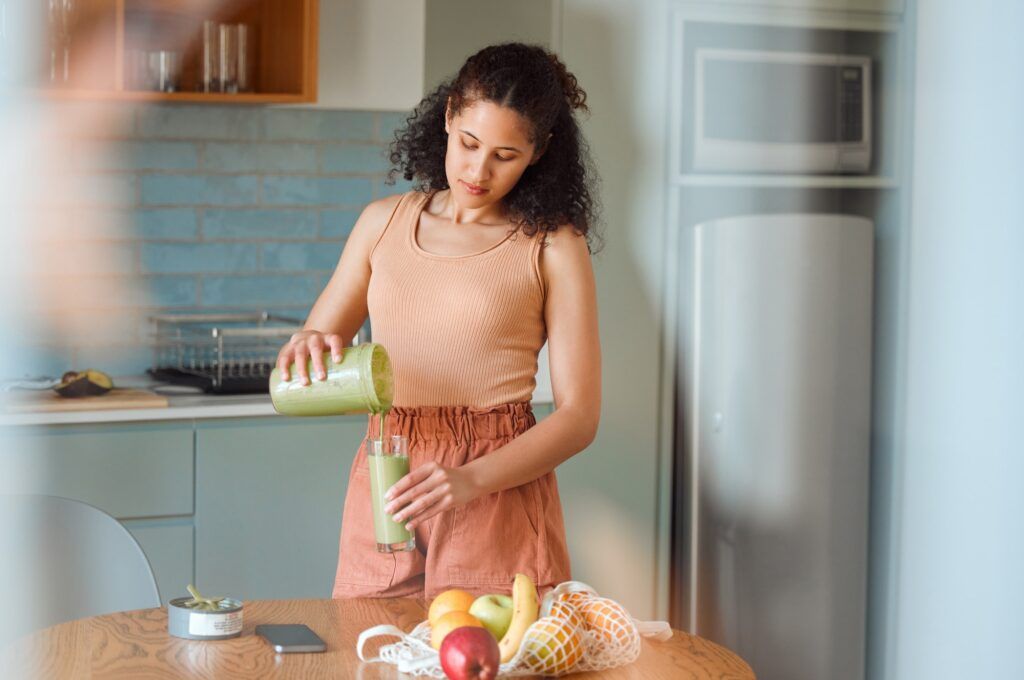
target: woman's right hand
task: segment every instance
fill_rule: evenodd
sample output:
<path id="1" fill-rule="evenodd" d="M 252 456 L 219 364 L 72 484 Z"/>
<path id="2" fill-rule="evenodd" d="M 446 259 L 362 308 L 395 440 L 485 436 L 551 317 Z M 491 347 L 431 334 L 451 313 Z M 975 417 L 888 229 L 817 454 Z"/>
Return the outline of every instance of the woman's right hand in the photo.
<path id="1" fill-rule="evenodd" d="M 289 366 L 294 362 L 296 366 L 296 370 L 303 385 L 311 385 L 307 364 L 311 356 L 314 371 L 320 381 L 326 379 L 326 367 L 324 366 L 323 353 L 329 348 L 332 354 L 332 358 L 335 362 L 339 362 L 342 356 L 344 345 L 341 335 L 334 333 L 326 334 L 313 330 L 304 330 L 294 334 L 286 344 L 280 350 L 276 364 L 280 372 L 282 380 L 290 380 Z"/>

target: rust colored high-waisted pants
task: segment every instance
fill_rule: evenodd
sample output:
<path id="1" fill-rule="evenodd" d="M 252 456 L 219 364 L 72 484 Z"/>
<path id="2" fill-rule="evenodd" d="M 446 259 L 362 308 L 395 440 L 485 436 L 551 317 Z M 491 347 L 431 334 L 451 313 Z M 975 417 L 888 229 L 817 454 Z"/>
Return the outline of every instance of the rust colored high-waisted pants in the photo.
<path id="1" fill-rule="evenodd" d="M 415 528 L 416 550 L 390 554 L 376 552 L 365 439 L 351 467 L 341 530 L 338 567 L 333 592 L 335 598 L 370 597 L 432 597 L 449 588 L 460 588 L 475 594 L 509 591 L 516 572 L 530 575 L 542 593 L 571 576 L 562 512 L 554 471 L 531 482 L 479 498 L 467 504 L 433 516 Z M 385 434 L 408 436 L 411 469 L 432 460 L 446 467 L 458 467 L 500 448 L 536 424 L 529 403 L 512 403 L 491 408 L 453 407 L 394 408 L 386 416 Z M 371 416 L 367 437 L 376 437 L 378 419 Z"/>

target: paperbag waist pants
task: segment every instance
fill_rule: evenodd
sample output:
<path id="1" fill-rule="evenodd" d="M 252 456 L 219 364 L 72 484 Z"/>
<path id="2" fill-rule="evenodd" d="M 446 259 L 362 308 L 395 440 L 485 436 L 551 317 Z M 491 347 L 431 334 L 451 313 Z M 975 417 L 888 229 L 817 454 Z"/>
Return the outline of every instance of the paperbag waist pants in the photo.
<path id="1" fill-rule="evenodd" d="M 376 550 L 365 439 L 352 465 L 344 505 L 337 572 L 333 592 L 335 598 L 374 597 L 424 597 L 429 599 L 450 588 L 460 588 L 475 594 L 509 592 L 516 572 L 530 575 L 542 593 L 571 576 L 561 504 L 554 471 L 526 484 L 491 494 L 432 517 L 414 529 L 416 550 L 394 553 L 380 553 Z M 408 438 L 411 469 L 433 460 L 446 467 L 458 467 L 491 453 L 525 432 L 536 423 L 529 402 L 505 404 L 490 408 L 458 407 L 395 407 L 386 415 L 385 436 L 400 434 Z M 371 416 L 366 438 L 376 438 L 379 419 Z"/>

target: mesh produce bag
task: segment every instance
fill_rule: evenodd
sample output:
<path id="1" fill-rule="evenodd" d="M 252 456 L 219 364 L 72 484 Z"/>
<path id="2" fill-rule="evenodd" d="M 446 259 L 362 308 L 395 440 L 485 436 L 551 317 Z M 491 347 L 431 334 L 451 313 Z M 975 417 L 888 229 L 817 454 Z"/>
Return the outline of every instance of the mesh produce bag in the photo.
<path id="1" fill-rule="evenodd" d="M 515 656 L 500 666 L 499 676 L 543 675 L 560 676 L 575 672 L 607 669 L 632 663 L 640 654 L 642 636 L 666 641 L 673 634 L 668 623 L 660 621 L 648 622 L 634 620 L 623 607 L 613 600 L 599 596 L 593 588 L 581 582 L 571 581 L 561 584 L 546 595 L 541 603 L 540 616 L 528 629 Z M 368 662 L 385 662 L 395 666 L 399 672 L 444 679 L 437 651 L 430 646 L 430 622 L 423 621 L 407 634 L 393 625 L 379 625 L 362 632 L 357 643 L 357 652 L 361 660 Z M 398 641 L 381 647 L 377 657 L 367 658 L 364 653 L 365 642 L 380 636 L 399 637 Z"/>

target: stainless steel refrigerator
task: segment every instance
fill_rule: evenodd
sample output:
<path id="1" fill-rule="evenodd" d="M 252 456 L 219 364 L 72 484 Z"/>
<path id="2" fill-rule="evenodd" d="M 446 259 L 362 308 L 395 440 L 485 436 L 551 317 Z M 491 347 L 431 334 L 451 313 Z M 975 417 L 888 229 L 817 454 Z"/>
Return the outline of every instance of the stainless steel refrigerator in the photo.
<path id="1" fill-rule="evenodd" d="M 749 662 L 760 680 L 863 680 L 864 668 L 869 482 L 873 224 L 865 218 L 838 215 L 776 214 L 725 218 L 699 224 L 689 232 L 687 277 L 680 316 L 677 367 L 672 596 L 674 624 L 732 648 Z"/>

